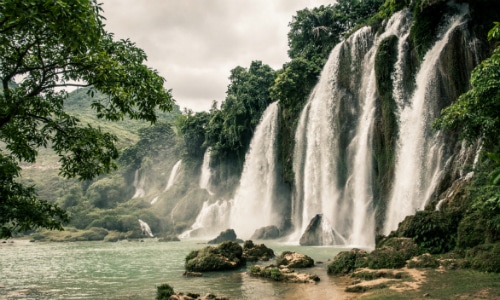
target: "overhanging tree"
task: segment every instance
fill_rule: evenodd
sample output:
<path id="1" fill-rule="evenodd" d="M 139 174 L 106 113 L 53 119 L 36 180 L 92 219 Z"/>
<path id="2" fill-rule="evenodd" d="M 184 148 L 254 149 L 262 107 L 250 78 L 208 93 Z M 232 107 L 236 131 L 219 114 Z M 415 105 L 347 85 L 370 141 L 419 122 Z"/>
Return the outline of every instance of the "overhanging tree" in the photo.
<path id="1" fill-rule="evenodd" d="M 99 118 L 114 121 L 128 118 L 156 122 L 158 110 L 167 111 L 172 109 L 173 101 L 170 91 L 164 89 L 164 79 L 154 70 L 147 67 L 144 63 L 147 57 L 144 52 L 128 40 L 115 41 L 112 34 L 105 31 L 101 6 L 94 0 L 0 0 L 0 140 L 2 144 L 0 152 L 0 237 L 10 237 L 16 232 L 40 227 L 59 230 L 68 217 L 65 211 L 47 201 L 37 198 L 34 188 L 22 186 L 16 179 L 20 173 L 19 162 L 35 163 L 38 147 L 52 147 L 59 157 L 61 175 L 68 178 L 90 179 L 100 174 L 114 169 L 118 152 L 115 145 L 116 137 L 88 124 L 84 124 L 64 111 L 64 103 L 67 97 L 66 87 L 90 87 L 89 93 L 94 96 L 92 106 Z"/>

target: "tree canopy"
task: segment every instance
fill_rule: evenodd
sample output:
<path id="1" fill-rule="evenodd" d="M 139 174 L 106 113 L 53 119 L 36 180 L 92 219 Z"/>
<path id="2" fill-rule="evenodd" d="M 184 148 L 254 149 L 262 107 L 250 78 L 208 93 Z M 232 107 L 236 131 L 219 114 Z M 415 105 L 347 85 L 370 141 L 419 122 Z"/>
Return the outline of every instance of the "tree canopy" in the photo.
<path id="1" fill-rule="evenodd" d="M 3 170 L 0 190 L 11 191 L 0 193 L 0 205 L 2 212 L 0 219 L 0 237 L 9 237 L 17 231 L 40 227 L 60 228 L 61 222 L 68 219 L 64 211 L 44 200 L 37 198 L 34 188 L 21 186 L 16 180 L 19 175 L 19 162 L 35 163 L 38 147 L 52 147 L 59 157 L 61 175 L 68 178 L 90 179 L 100 174 L 114 169 L 118 152 L 115 145 L 116 137 L 88 124 L 82 124 L 79 119 L 65 112 L 64 103 L 67 97 L 66 87 L 90 87 L 89 94 L 93 97 L 92 106 L 98 118 L 115 121 L 125 118 L 144 120 L 154 123 L 157 118 L 157 112 L 171 110 L 174 104 L 170 91 L 164 88 L 164 79 L 154 70 L 145 65 L 146 53 L 129 40 L 114 41 L 112 33 L 105 32 L 102 10 L 95 0 L 0 0 L 0 140 L 3 145 L 0 151 L 0 166 Z"/>

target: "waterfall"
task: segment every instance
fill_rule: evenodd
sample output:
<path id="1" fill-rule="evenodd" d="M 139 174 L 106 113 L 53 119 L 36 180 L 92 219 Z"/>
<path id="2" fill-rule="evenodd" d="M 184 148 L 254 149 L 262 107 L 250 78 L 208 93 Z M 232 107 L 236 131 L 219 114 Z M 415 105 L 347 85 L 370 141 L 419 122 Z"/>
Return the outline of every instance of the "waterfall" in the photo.
<path id="1" fill-rule="evenodd" d="M 395 35 L 401 39 L 408 35 L 409 27 L 409 13 L 400 11 L 388 21 L 384 31 L 380 36 L 374 37 L 371 28 L 365 27 L 359 30 L 348 39 L 336 46 L 332 51 L 319 80 L 301 115 L 296 134 L 296 144 L 294 152 L 295 192 L 292 208 L 292 217 L 296 230 L 295 239 L 303 233 L 310 221 L 316 215 L 321 213 L 326 220 L 323 224 L 331 224 L 332 228 L 323 232 L 336 232 L 341 238 L 322 237 L 323 243 L 345 243 L 352 245 L 370 247 L 374 246 L 375 220 L 374 215 L 372 183 L 373 179 L 373 163 L 372 153 L 373 127 L 375 118 L 376 86 L 374 63 L 378 45 L 386 36 Z"/>
<path id="2" fill-rule="evenodd" d="M 437 65 L 442 51 L 446 45 L 452 32 L 464 22 L 464 17 L 467 12 L 463 12 L 461 15 L 451 18 L 442 36 L 425 55 L 416 77 L 416 88 L 408 103 L 398 103 L 399 127 L 399 133 L 396 152 L 395 180 L 386 212 L 386 222 L 384 226 L 384 233 L 387 234 L 397 228 L 399 222 L 409 215 L 413 214 L 418 210 L 424 209 L 441 178 L 444 164 L 443 150 L 444 144 L 440 135 L 432 132 L 431 124 L 435 117 L 433 113 L 434 109 L 431 105 L 435 101 L 431 101 L 440 87 L 435 84 L 439 75 Z"/>
<path id="3" fill-rule="evenodd" d="M 147 223 L 140 219 L 138 219 L 139 224 L 143 235 L 146 235 L 150 237 L 154 237 L 154 235 L 153 235 L 149 225 Z"/>
<path id="4" fill-rule="evenodd" d="M 144 188 L 145 184 L 145 176 L 140 176 L 140 174 L 139 170 L 136 170 L 134 174 L 134 178 L 133 185 L 135 189 L 135 192 L 132 198 L 137 198 L 144 197 L 146 193 Z"/>
<path id="5" fill-rule="evenodd" d="M 176 180 L 178 171 L 180 168 L 182 160 L 180 160 L 176 162 L 176 163 L 173 167 L 170 174 L 167 184 L 167 185 L 164 191 L 166 191 L 172 187 Z"/>
<path id="6" fill-rule="evenodd" d="M 228 228 L 229 221 L 229 217 L 230 209 L 231 205 L 229 201 L 218 200 L 214 203 L 210 204 L 208 200 L 203 203 L 202 208 L 196 219 L 194 223 L 189 230 L 185 232 L 180 235 L 181 238 L 200 237 L 205 237 L 212 238 L 221 232 Z"/>
<path id="7" fill-rule="evenodd" d="M 266 226 L 274 225 L 278 218 L 278 216 L 273 215 L 273 206 L 274 190 L 276 186 L 277 173 L 276 168 L 277 155 L 276 152 L 276 142 L 278 131 L 278 114 L 279 110 L 278 103 L 274 102 L 264 111 L 259 124 L 256 129 L 245 158 L 245 162 L 238 189 L 236 191 L 230 215 L 230 226 L 240 238 L 250 238 L 256 229 Z"/>
<path id="8" fill-rule="evenodd" d="M 205 152 L 201 169 L 201 173 L 199 183 L 199 185 L 201 189 L 205 189 L 210 195 L 214 195 L 213 194 L 210 189 L 210 181 L 212 176 L 212 172 L 210 168 L 210 151 L 211 151 L 210 147 L 208 147 Z"/>

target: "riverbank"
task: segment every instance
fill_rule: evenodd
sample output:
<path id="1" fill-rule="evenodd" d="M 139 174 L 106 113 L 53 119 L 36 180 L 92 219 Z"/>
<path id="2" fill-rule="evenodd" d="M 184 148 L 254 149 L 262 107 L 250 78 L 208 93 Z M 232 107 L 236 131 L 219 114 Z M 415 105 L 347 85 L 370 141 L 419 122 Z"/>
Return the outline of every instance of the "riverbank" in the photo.
<path id="1" fill-rule="evenodd" d="M 400 269 L 385 269 L 375 270 L 361 269 L 356 272 L 359 275 L 350 275 L 342 276 L 346 283 L 341 299 L 361 299 L 365 300 L 386 299 L 484 299 L 500 299 L 500 274 L 483 272 L 467 269 L 456 269 L 448 270 L 442 267 L 435 269 L 426 268 L 424 269 L 416 269 L 404 267 Z M 385 276 L 390 273 L 399 275 L 395 278 L 391 276 Z M 378 274 L 380 277 L 368 275 L 371 273 Z M 362 279 L 363 275 L 366 279 Z"/>

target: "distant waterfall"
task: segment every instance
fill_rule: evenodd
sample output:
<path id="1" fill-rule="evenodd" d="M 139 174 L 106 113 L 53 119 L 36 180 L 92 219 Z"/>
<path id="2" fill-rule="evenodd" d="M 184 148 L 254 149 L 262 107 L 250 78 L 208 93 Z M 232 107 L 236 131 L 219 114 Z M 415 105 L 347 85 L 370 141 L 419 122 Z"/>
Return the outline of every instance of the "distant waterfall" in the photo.
<path id="1" fill-rule="evenodd" d="M 205 152 L 201 169 L 201 173 L 199 183 L 199 185 L 201 189 L 205 189 L 210 195 L 214 195 L 213 194 L 210 189 L 210 182 L 212 174 L 212 172 L 210 168 L 210 151 L 211 151 L 210 147 L 208 147 Z"/>
<path id="2" fill-rule="evenodd" d="M 273 216 L 273 206 L 274 190 L 276 186 L 277 173 L 276 169 L 277 157 L 276 151 L 278 128 L 278 113 L 279 111 L 278 102 L 271 103 L 263 114 L 259 124 L 256 129 L 246 156 L 244 166 L 239 185 L 234 198 L 230 218 L 230 228 L 234 229 L 239 238 L 250 238 L 256 229 L 270 225 L 276 225 L 277 216 Z"/>
<path id="3" fill-rule="evenodd" d="M 140 219 L 138 219 L 139 224 L 143 235 L 147 235 L 149 237 L 154 237 L 154 235 L 153 235 L 149 225 L 147 223 Z"/>
<path id="4" fill-rule="evenodd" d="M 435 84 L 438 74 L 437 64 L 452 32 L 463 23 L 466 11 L 462 15 L 452 18 L 440 39 L 426 54 L 416 77 L 416 88 L 409 102 L 398 102 L 399 128 L 399 135 L 397 145 L 395 174 L 392 192 L 386 213 L 386 220 L 383 233 L 387 234 L 396 229 L 398 225 L 406 216 L 414 214 L 418 210 L 423 210 L 440 180 L 444 165 L 443 149 L 444 145 L 440 135 L 432 132 L 431 124 L 435 117 L 431 99 L 440 87 Z"/>
<path id="5" fill-rule="evenodd" d="M 296 134 L 296 143 L 294 152 L 295 192 L 292 207 L 292 218 L 297 231 L 293 238 L 297 239 L 305 231 L 311 219 L 321 213 L 326 220 L 324 224 L 331 224 L 333 230 L 322 230 L 333 236 L 320 238 L 329 244 L 347 244 L 373 247 L 375 229 L 372 185 L 373 177 L 372 139 L 375 114 L 376 86 L 374 67 L 375 56 L 378 45 L 386 36 L 395 35 L 399 38 L 406 36 L 409 29 L 409 13 L 399 12 L 388 21 L 384 33 L 377 37 L 373 36 L 371 28 L 367 27 L 360 29 L 356 33 L 333 49 L 318 82 L 301 114 Z M 332 232 L 337 232 L 342 238 L 335 238 Z"/>
<path id="6" fill-rule="evenodd" d="M 167 184 L 167 185 L 164 191 L 166 191 L 172 187 L 175 182 L 177 175 L 178 171 L 180 168 L 182 160 L 180 160 L 176 162 L 176 163 L 173 167 L 170 174 Z"/>
<path id="7" fill-rule="evenodd" d="M 180 235 L 181 238 L 204 237 L 212 238 L 221 232 L 228 229 L 230 208 L 231 204 L 227 201 L 219 200 L 214 203 L 210 204 L 208 200 L 203 203 L 202 208 L 196 219 L 194 223 L 189 230 L 185 232 Z"/>
<path id="8" fill-rule="evenodd" d="M 145 188 L 144 190 L 146 176 L 141 176 L 139 170 L 136 170 L 134 174 L 134 178 L 133 185 L 135 189 L 135 192 L 132 198 L 140 198 L 145 196 L 146 195 Z"/>

